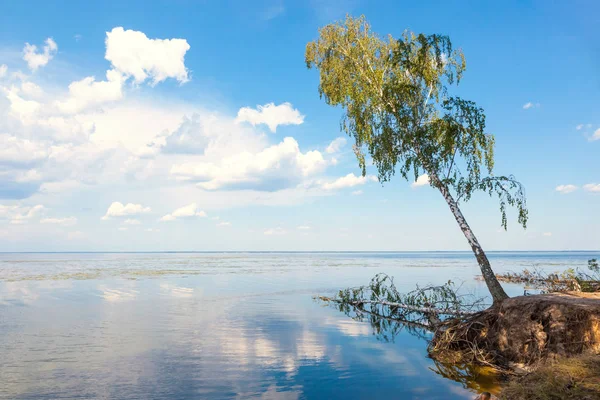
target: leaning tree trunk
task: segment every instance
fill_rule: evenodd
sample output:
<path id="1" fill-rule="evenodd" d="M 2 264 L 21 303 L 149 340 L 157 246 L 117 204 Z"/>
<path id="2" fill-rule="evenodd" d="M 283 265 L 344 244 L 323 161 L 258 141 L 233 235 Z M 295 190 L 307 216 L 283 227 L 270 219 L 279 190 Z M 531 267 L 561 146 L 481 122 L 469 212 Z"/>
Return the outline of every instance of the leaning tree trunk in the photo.
<path id="1" fill-rule="evenodd" d="M 509 297 L 501 286 L 492 269 L 489 261 L 485 253 L 462 213 L 457 203 L 446 186 L 441 183 L 437 177 L 432 176 L 433 181 L 437 179 L 436 186 L 442 194 L 455 218 L 460 228 L 470 245 L 480 267 L 483 277 L 493 299 L 494 304 L 500 303 Z"/>

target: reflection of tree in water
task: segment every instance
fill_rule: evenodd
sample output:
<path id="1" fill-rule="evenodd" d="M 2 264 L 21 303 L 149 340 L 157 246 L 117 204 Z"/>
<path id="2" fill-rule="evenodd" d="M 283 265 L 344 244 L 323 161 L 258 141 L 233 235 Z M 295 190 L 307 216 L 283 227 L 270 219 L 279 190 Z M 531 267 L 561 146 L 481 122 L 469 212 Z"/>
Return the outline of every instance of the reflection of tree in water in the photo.
<path id="1" fill-rule="evenodd" d="M 482 299 L 475 298 L 472 294 L 459 294 L 459 289 L 450 281 L 443 285 L 420 287 L 408 293 L 400 293 L 395 286 L 392 278 L 384 274 L 378 274 L 371 281 L 369 285 L 341 290 L 335 297 L 319 297 L 320 301 L 325 301 L 354 320 L 369 323 L 377 340 L 392 343 L 401 332 L 405 332 L 429 343 L 437 329 L 443 329 L 454 321 L 469 317 L 484 307 Z M 452 361 L 444 362 L 434 360 L 434 367 L 430 368 L 433 372 L 462 384 L 465 388 L 477 390 L 493 390 L 494 382 L 490 369 L 481 368 L 472 364 L 460 364 Z"/>
<path id="2" fill-rule="evenodd" d="M 367 309 L 363 306 L 350 306 L 347 304 L 335 304 L 336 308 L 354 320 L 361 322 L 367 322 L 372 326 L 373 333 L 377 340 L 388 343 L 393 343 L 395 339 L 400 333 L 405 332 L 414 336 L 427 342 L 432 338 L 433 334 L 430 326 L 426 324 L 408 320 L 401 320 L 390 318 Z M 498 384 L 498 378 L 492 369 L 472 364 L 466 364 L 436 361 L 432 359 L 434 365 L 428 368 L 435 373 L 443 377 L 460 383 L 464 388 L 473 390 L 478 392 L 485 391 L 490 391 L 495 392 Z"/>
<path id="3" fill-rule="evenodd" d="M 363 306 L 353 306 L 346 304 L 340 303 L 336 305 L 339 310 L 354 320 L 361 322 L 369 322 L 373 330 L 373 333 L 378 340 L 385 342 L 394 342 L 396 337 L 403 331 L 407 332 L 412 335 L 425 340 L 429 340 L 432 335 L 429 326 L 418 322 L 406 320 L 401 320 L 387 317 L 372 310 L 368 310 Z"/>

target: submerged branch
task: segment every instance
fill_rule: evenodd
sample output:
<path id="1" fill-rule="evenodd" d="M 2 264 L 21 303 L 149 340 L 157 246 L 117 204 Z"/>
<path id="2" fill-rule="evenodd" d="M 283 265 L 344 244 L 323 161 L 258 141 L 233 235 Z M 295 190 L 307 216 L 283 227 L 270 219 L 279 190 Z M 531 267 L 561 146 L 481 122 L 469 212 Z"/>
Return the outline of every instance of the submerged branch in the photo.
<path id="1" fill-rule="evenodd" d="M 449 315 L 461 317 L 467 316 L 475 314 L 476 312 L 451 310 L 433 307 L 418 307 L 396 302 L 391 302 L 383 300 L 375 300 L 377 301 L 367 300 L 346 301 L 336 298 L 332 298 L 324 296 L 318 296 L 319 299 L 323 301 L 341 303 L 357 306 L 361 306 L 364 304 L 370 304 L 381 305 L 400 308 L 413 312 L 416 312 L 426 314 Z"/>

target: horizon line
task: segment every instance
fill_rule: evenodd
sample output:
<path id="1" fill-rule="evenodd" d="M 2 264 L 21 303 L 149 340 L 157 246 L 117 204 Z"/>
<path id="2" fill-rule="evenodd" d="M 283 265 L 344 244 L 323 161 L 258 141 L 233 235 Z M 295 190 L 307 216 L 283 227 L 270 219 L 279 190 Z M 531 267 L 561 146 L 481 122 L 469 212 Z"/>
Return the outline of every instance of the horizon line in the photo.
<path id="1" fill-rule="evenodd" d="M 157 251 L 145 250 L 109 250 L 105 251 L 99 250 L 88 251 L 82 250 L 76 250 L 74 251 L 0 251 L 0 254 L 87 254 L 115 253 L 113 254 L 144 253 L 158 254 L 163 253 L 357 253 L 434 253 L 473 253 L 469 250 L 161 250 Z M 580 249 L 576 250 L 489 250 L 485 253 L 558 253 L 562 252 L 581 253 L 600 253 L 600 249 Z"/>

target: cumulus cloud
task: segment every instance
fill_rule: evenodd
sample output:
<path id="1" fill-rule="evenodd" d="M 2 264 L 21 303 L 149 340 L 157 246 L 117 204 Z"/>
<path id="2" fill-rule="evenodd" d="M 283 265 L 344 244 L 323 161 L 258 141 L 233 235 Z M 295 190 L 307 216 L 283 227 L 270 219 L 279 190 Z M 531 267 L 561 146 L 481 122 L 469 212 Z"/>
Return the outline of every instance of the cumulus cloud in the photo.
<path id="1" fill-rule="evenodd" d="M 209 144 L 211 136 L 213 136 L 215 130 L 220 130 L 215 126 L 219 123 L 216 117 L 201 118 L 200 114 L 196 113 L 190 118 L 184 117 L 180 126 L 174 131 L 165 137 L 161 147 L 164 153 L 184 154 L 188 153 L 195 154 L 202 154 Z"/>
<path id="2" fill-rule="evenodd" d="M 588 192 L 599 193 L 600 193 L 600 184 L 592 183 L 588 184 L 585 184 L 583 187 L 584 190 Z"/>
<path id="3" fill-rule="evenodd" d="M 600 140 L 600 128 L 598 128 L 592 135 L 590 139 L 590 141 L 593 141 Z"/>
<path id="4" fill-rule="evenodd" d="M 53 58 L 57 51 L 58 47 L 55 41 L 51 38 L 47 38 L 41 52 L 38 52 L 37 46 L 26 43 L 23 52 L 23 60 L 26 61 L 29 67 L 32 71 L 36 71 L 39 68 L 47 65 L 49 61 Z"/>
<path id="5" fill-rule="evenodd" d="M 299 125 L 303 123 L 304 117 L 298 110 L 293 108 L 292 104 L 287 102 L 276 106 L 274 103 L 269 103 L 263 106 L 258 105 L 256 109 L 253 109 L 249 107 L 243 107 L 238 112 L 236 120 L 236 123 L 247 122 L 253 125 L 253 126 L 263 124 L 267 125 L 271 132 L 275 133 L 278 126 L 281 125 Z"/>
<path id="6" fill-rule="evenodd" d="M 26 81 L 21 83 L 21 92 L 27 96 L 37 98 L 42 96 L 43 95 L 43 91 L 40 86 L 36 85 L 35 83 Z"/>
<path id="7" fill-rule="evenodd" d="M 556 191 L 562 194 L 566 194 L 571 193 L 577 190 L 579 188 L 576 186 L 571 184 L 568 184 L 564 185 L 560 185 L 555 188 L 555 192 Z"/>
<path id="8" fill-rule="evenodd" d="M 21 206 L 17 205 L 9 206 L 0 205 L 0 219 L 8 220 L 12 224 L 24 224 L 40 215 L 45 209 L 44 205 L 39 204 L 34 206 Z"/>
<path id="9" fill-rule="evenodd" d="M 419 176 L 415 182 L 411 183 L 411 187 L 415 188 L 416 187 L 424 186 L 429 184 L 430 182 L 429 176 L 427 174 L 423 174 Z"/>
<path id="10" fill-rule="evenodd" d="M 527 110 L 536 107 L 540 107 L 540 103 L 536 103 L 528 102 L 523 105 L 523 109 Z"/>
<path id="11" fill-rule="evenodd" d="M 326 153 L 331 154 L 339 152 L 344 145 L 346 144 L 347 140 L 346 138 L 342 137 L 338 137 L 332 141 L 326 149 Z"/>
<path id="12" fill-rule="evenodd" d="M 106 74 L 106 81 L 96 81 L 95 77 L 91 76 L 78 81 L 73 82 L 68 86 L 69 94 L 67 98 L 63 100 L 56 101 L 55 105 L 61 112 L 69 114 L 77 113 L 87 108 L 118 100 L 123 97 L 122 86 L 124 78 L 118 71 L 112 70 L 108 70 Z"/>
<path id="13" fill-rule="evenodd" d="M 362 195 L 364 192 L 361 190 L 355 190 L 357 191 L 353 191 L 352 194 L 353 195 L 357 196 L 358 195 Z"/>
<path id="14" fill-rule="evenodd" d="M 188 72 L 184 63 L 185 54 L 190 47 L 185 39 L 150 39 L 142 32 L 130 30 L 125 30 L 121 27 L 117 27 L 106 33 L 106 52 L 105 57 L 111 64 L 111 68 L 106 73 L 106 81 L 97 81 L 93 75 L 69 84 L 69 93 L 66 99 L 55 102 L 55 106 L 63 113 L 77 113 L 88 108 L 119 100 L 123 97 L 123 85 L 128 78 L 132 77 L 135 83 L 141 83 L 150 78 L 152 86 L 168 78 L 172 78 L 184 83 L 188 81 Z"/>
<path id="15" fill-rule="evenodd" d="M 39 110 L 42 106 L 42 104 L 33 100 L 27 100 L 21 97 L 17 88 L 13 87 L 9 89 L 5 88 L 3 90 L 10 104 L 10 115 L 25 123 L 29 123 L 33 122 Z"/>
<path id="16" fill-rule="evenodd" d="M 222 221 L 224 222 L 220 222 L 215 225 L 218 227 L 227 227 L 231 226 L 231 223 L 230 222 Z"/>
<path id="17" fill-rule="evenodd" d="M 202 217 L 206 217 L 207 216 L 205 212 L 198 209 L 197 203 L 191 203 L 191 204 L 181 207 L 169 214 L 164 215 L 160 220 L 163 221 L 171 221 L 175 220 L 179 218 Z"/>
<path id="18" fill-rule="evenodd" d="M 0 78 L 2 78 L 6 76 L 8 69 L 7 65 L 5 64 L 0 64 Z"/>
<path id="19" fill-rule="evenodd" d="M 277 227 L 275 228 L 270 228 L 264 231 L 263 234 L 268 236 L 281 235 L 287 234 L 286 233 L 286 232 L 283 228 Z"/>
<path id="20" fill-rule="evenodd" d="M 77 218 L 75 217 L 68 217 L 64 218 L 44 218 L 40 220 L 40 223 L 45 224 L 52 224 L 66 226 L 71 226 L 76 224 L 77 222 Z"/>
<path id="21" fill-rule="evenodd" d="M 49 153 L 47 144 L 26 139 L 23 139 L 6 134 L 0 134 L 0 165 L 26 166 L 30 166 L 40 162 L 48 158 Z"/>
<path id="22" fill-rule="evenodd" d="M 350 173 L 345 176 L 339 178 L 332 182 L 325 182 L 320 184 L 321 188 L 328 190 L 334 190 L 352 187 L 359 185 L 362 185 L 370 181 L 378 181 L 377 177 L 371 175 L 365 176 L 357 176 L 352 173 Z"/>
<path id="23" fill-rule="evenodd" d="M 268 147 L 260 152 L 254 153 L 247 151 L 225 157 L 218 162 L 193 162 L 173 165 L 170 172 L 172 176 L 179 180 L 198 182 L 199 187 L 207 190 L 226 189 L 245 189 L 249 188 L 269 191 L 281 189 L 299 183 L 302 178 L 310 176 L 322 171 L 327 164 L 319 150 L 302 153 L 295 139 L 287 137 L 281 143 Z"/>
<path id="24" fill-rule="evenodd" d="M 129 225 L 138 225 L 142 223 L 139 220 L 135 219 L 126 219 L 124 222 L 124 224 Z"/>
<path id="25" fill-rule="evenodd" d="M 122 217 L 142 214 L 151 212 L 151 207 L 145 207 L 140 204 L 126 203 L 128 204 L 124 205 L 120 202 L 113 202 L 109 207 L 106 213 L 101 219 L 106 220 L 112 217 Z"/>
<path id="26" fill-rule="evenodd" d="M 106 34 L 106 52 L 105 57 L 117 71 L 126 76 L 132 76 L 136 83 L 141 83 L 150 78 L 153 85 L 163 81 L 168 78 L 172 78 L 182 83 L 188 82 L 188 72 L 184 62 L 185 54 L 190 48 L 187 40 L 178 38 L 170 39 L 149 39 L 143 32 L 131 30 L 125 30 L 121 27 L 116 27 Z"/>

